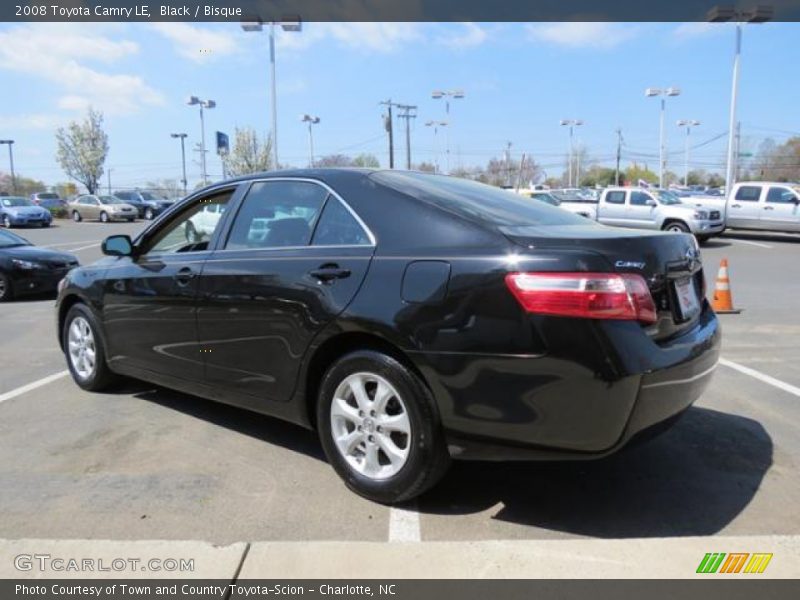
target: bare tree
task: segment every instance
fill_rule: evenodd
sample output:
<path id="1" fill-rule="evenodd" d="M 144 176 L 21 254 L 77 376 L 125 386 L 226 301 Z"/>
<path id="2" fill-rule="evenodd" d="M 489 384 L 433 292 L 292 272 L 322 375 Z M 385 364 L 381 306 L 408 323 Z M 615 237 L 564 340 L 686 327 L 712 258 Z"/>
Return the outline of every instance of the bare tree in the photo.
<path id="1" fill-rule="evenodd" d="M 56 133 L 57 149 L 57 161 L 69 177 L 84 185 L 90 194 L 94 194 L 97 190 L 104 171 L 104 165 L 109 149 L 108 137 L 103 128 L 103 112 L 93 110 L 90 106 L 85 120 L 81 123 L 73 121 L 65 128 L 59 128 Z"/>
<path id="2" fill-rule="evenodd" d="M 170 178 L 153 181 L 148 181 L 145 185 L 145 189 L 154 193 L 154 194 L 169 198 L 174 198 L 182 196 L 182 185 L 178 180 Z"/>
<path id="3" fill-rule="evenodd" d="M 229 153 L 223 156 L 223 163 L 227 176 L 232 177 L 267 171 L 272 168 L 272 137 L 268 135 L 261 139 L 253 128 L 248 127 L 242 128 L 236 127 L 234 133 L 234 140 Z"/>
<path id="4" fill-rule="evenodd" d="M 340 154 L 334 154 L 321 157 L 315 161 L 315 165 L 322 168 L 329 167 L 346 167 L 353 166 L 353 160 L 348 156 Z"/>
<path id="5" fill-rule="evenodd" d="M 366 153 L 362 153 L 355 157 L 352 161 L 352 166 L 356 167 L 369 168 L 380 168 L 380 164 L 378 159 L 374 155 Z"/>

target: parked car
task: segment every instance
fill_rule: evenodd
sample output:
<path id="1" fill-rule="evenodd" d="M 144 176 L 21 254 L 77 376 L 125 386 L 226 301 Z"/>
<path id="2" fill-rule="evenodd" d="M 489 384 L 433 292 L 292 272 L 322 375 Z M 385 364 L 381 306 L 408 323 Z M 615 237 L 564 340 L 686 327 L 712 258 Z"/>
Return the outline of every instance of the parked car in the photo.
<path id="1" fill-rule="evenodd" d="M 597 220 L 597 214 L 598 200 L 588 195 L 580 195 L 574 191 L 568 190 L 555 190 L 550 193 L 560 201 L 559 205 L 562 209 L 592 220 Z"/>
<path id="2" fill-rule="evenodd" d="M 27 240 L 9 231 L 0 230 L 0 302 L 8 301 L 15 297 L 35 293 L 55 292 L 58 283 L 70 269 L 78 266 L 78 260 L 73 254 L 35 247 Z"/>
<path id="3" fill-rule="evenodd" d="M 174 201 L 159 197 L 147 191 L 118 191 L 114 193 L 114 196 L 133 206 L 137 209 L 139 217 L 148 220 L 152 220 L 172 205 Z"/>
<path id="4" fill-rule="evenodd" d="M 773 182 L 740 182 L 733 186 L 732 193 L 727 200 L 727 225 L 734 228 L 800 233 L 800 184 Z"/>
<path id="5" fill-rule="evenodd" d="M 30 198 L 31 202 L 36 205 L 47 209 L 61 207 L 66 207 L 66 201 L 60 198 L 60 197 L 57 193 L 47 192 L 39 192 L 31 194 Z"/>
<path id="6" fill-rule="evenodd" d="M 628 187 L 609 187 L 604 190 L 597 206 L 597 219 L 601 224 L 642 229 L 652 229 L 694 234 L 700 243 L 724 231 L 725 225 L 722 211 L 718 209 L 706 209 L 694 205 L 695 199 L 681 199 L 670 191 L 659 189 L 648 189 Z"/>
<path id="7" fill-rule="evenodd" d="M 69 210 L 74 221 L 79 222 L 85 219 L 96 219 L 102 222 L 108 222 L 114 220 L 126 220 L 130 222 L 134 221 L 137 215 L 137 209 L 114 196 L 104 195 L 80 195 L 69 206 Z"/>
<path id="8" fill-rule="evenodd" d="M 23 197 L 9 196 L 0 198 L 0 222 L 4 227 L 8 228 L 20 226 L 28 226 L 49 227 L 52 222 L 52 216 L 47 209 L 35 205 L 29 200 Z"/>
<path id="9" fill-rule="evenodd" d="M 671 423 L 702 394 L 717 363 L 721 336 L 715 315 L 705 298 L 703 270 L 696 242 L 691 236 L 609 228 L 551 206 L 472 181 L 417 172 L 317 169 L 256 175 L 216 184 L 194 193 L 136 237 L 110 235 L 101 246 L 107 257 L 90 267 L 72 270 L 61 286 L 56 308 L 58 338 L 74 381 L 85 390 L 102 390 L 118 375 L 126 375 L 281 418 L 317 430 L 329 462 L 352 490 L 378 502 L 398 502 L 417 496 L 439 481 L 451 459 L 589 459 L 615 452 L 640 432 Z M 210 235 L 199 241 L 186 239 L 186 226 L 209 205 L 221 207 Z"/>

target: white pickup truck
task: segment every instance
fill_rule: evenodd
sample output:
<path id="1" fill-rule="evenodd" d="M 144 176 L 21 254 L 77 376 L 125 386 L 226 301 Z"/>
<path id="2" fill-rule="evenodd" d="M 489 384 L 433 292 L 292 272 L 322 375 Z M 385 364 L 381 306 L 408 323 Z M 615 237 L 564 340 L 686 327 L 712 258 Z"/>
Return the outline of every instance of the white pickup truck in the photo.
<path id="1" fill-rule="evenodd" d="M 697 207 L 694 202 L 684 202 L 675 194 L 666 190 L 625 187 L 611 187 L 604 190 L 597 205 L 597 220 L 601 223 L 614 226 L 673 231 L 691 233 L 701 242 L 721 233 L 726 226 L 721 209 Z"/>
<path id="2" fill-rule="evenodd" d="M 775 182 L 741 182 L 734 185 L 727 201 L 727 225 L 733 228 L 787 232 L 800 232 L 800 185 L 796 184 Z"/>

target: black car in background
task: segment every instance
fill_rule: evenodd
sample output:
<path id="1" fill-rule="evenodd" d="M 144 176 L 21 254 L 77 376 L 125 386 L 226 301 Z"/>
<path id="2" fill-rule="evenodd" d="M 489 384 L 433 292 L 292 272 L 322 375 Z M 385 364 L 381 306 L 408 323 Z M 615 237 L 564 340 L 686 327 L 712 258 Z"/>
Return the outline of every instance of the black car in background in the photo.
<path id="1" fill-rule="evenodd" d="M 135 190 L 136 191 L 117 191 L 113 195 L 138 209 L 138 216 L 147 220 L 152 220 L 172 205 L 173 201 L 157 196 L 151 192 Z"/>
<path id="2" fill-rule="evenodd" d="M 58 283 L 70 269 L 78 266 L 78 260 L 74 255 L 33 246 L 30 242 L 20 236 L 6 230 L 0 230 L 0 302 L 7 301 L 17 296 L 40 293 L 55 292 Z"/>
<path id="3" fill-rule="evenodd" d="M 57 303 L 58 338 L 75 381 L 86 390 L 102 390 L 119 373 L 284 419 L 318 430 L 327 457 L 351 490 L 380 502 L 400 502 L 422 493 L 440 479 L 451 459 L 589 459 L 613 453 L 640 432 L 668 422 L 688 408 L 704 390 L 717 363 L 720 344 L 719 324 L 705 297 L 703 273 L 697 246 L 691 235 L 610 228 L 539 202 L 470 181 L 416 172 L 320 169 L 269 173 L 220 183 L 190 195 L 137 237 L 111 236 L 102 245 L 107 257 L 92 266 L 72 270 L 61 287 Z"/>

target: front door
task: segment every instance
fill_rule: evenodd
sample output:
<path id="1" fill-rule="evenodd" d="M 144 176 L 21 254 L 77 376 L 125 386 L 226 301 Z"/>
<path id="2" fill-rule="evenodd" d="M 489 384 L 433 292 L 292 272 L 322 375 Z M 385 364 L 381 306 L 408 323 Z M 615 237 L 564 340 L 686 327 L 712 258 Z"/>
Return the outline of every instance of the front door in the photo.
<path id="1" fill-rule="evenodd" d="M 135 257 L 121 257 L 107 272 L 103 294 L 103 320 L 108 339 L 109 360 L 126 366 L 191 381 L 201 381 L 203 374 L 203 357 L 197 341 L 196 314 L 196 299 L 199 275 L 204 262 L 210 254 L 219 226 L 202 236 L 191 226 L 193 218 L 208 205 L 223 207 L 230 201 L 235 188 L 215 192 L 197 199 L 173 217 L 137 241 Z"/>
<path id="2" fill-rule="evenodd" d="M 653 229 L 657 228 L 655 213 L 657 205 L 655 199 L 646 192 L 638 190 L 632 190 L 629 195 L 627 213 L 629 225 L 633 227 L 647 229 Z"/>
<path id="3" fill-rule="evenodd" d="M 206 261 L 201 278 L 198 318 L 199 340 L 205 350 L 207 382 L 220 390 L 251 398 L 260 407 L 266 401 L 287 402 L 294 390 L 302 358 L 314 336 L 349 304 L 365 276 L 374 248 L 372 238 L 344 204 L 322 184 L 306 180 L 280 179 L 253 183 L 234 217 L 227 239 Z"/>

